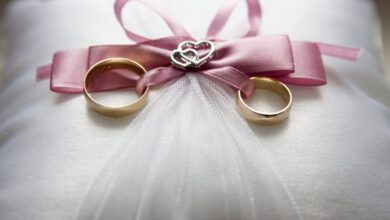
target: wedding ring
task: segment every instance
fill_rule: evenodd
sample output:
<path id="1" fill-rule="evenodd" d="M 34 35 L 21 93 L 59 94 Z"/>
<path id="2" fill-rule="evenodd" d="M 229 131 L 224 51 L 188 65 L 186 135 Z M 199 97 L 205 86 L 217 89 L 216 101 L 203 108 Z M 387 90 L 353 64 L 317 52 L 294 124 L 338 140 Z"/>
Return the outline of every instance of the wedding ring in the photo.
<path id="1" fill-rule="evenodd" d="M 286 85 L 277 80 L 272 79 L 267 77 L 252 77 L 251 80 L 255 85 L 257 89 L 264 89 L 272 91 L 278 94 L 283 99 L 286 104 L 284 108 L 278 111 L 268 113 L 259 111 L 254 109 L 247 105 L 243 98 L 240 90 L 238 91 L 237 100 L 237 105 L 240 112 L 241 112 L 245 119 L 256 124 L 265 125 L 272 125 L 280 122 L 287 118 L 289 114 L 291 108 L 292 100 L 292 96 L 290 91 Z"/>
<path id="2" fill-rule="evenodd" d="M 147 87 L 143 94 L 134 102 L 128 105 L 118 107 L 114 107 L 108 106 L 101 104 L 91 97 L 91 96 L 87 89 L 90 84 L 92 80 L 96 75 L 110 70 L 117 69 L 127 69 L 141 76 L 146 72 L 143 66 L 136 62 L 128 59 L 122 58 L 109 58 L 101 61 L 92 66 L 87 72 L 84 81 L 84 86 L 83 90 L 88 106 L 97 112 L 103 115 L 111 117 L 123 117 L 128 116 L 138 111 L 143 108 L 146 103 L 147 97 L 149 93 L 149 88 Z"/>

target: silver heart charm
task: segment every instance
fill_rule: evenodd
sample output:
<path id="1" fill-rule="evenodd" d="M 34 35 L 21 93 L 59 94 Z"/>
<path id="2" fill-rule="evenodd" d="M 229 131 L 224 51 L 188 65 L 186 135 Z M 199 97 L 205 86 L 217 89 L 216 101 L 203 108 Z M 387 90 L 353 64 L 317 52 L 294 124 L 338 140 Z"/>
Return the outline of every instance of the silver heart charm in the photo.
<path id="1" fill-rule="evenodd" d="M 176 50 L 172 51 L 171 55 L 171 61 L 174 65 L 183 69 L 189 68 L 192 64 L 192 62 L 190 62 L 198 56 L 198 55 L 197 51 L 193 49 L 189 48 L 188 48 L 184 50 Z M 192 55 L 190 56 L 187 55 Z"/>
<path id="2" fill-rule="evenodd" d="M 177 67 L 183 69 L 194 68 L 198 68 L 210 60 L 214 56 L 215 52 L 215 46 L 213 42 L 209 41 L 196 41 L 198 42 L 190 41 L 184 41 L 178 45 L 178 48 L 172 51 L 170 55 L 171 63 Z"/>

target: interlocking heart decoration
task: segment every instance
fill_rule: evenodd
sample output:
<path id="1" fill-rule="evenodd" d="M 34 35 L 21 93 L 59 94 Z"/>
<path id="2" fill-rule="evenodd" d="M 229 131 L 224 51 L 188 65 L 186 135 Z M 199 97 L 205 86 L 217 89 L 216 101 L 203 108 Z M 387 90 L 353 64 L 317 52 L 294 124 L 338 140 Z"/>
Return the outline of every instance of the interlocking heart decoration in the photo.
<path id="1" fill-rule="evenodd" d="M 213 42 L 205 40 L 200 41 L 185 41 L 179 44 L 177 49 L 173 50 L 170 55 L 171 63 L 175 66 L 181 69 L 198 68 L 210 60 L 214 56 L 215 52 L 215 46 Z"/>

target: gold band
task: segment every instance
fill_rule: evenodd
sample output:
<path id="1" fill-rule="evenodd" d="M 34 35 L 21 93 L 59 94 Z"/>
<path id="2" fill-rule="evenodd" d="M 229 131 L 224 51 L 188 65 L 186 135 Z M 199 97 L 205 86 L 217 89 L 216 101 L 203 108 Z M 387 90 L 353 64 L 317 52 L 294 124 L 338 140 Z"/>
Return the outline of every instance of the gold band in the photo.
<path id="1" fill-rule="evenodd" d="M 286 105 L 282 110 L 276 112 L 268 113 L 264 113 L 253 109 L 246 104 L 242 97 L 241 91 L 238 91 L 237 101 L 237 105 L 244 118 L 256 124 L 267 125 L 272 125 L 280 122 L 287 118 L 289 114 L 291 108 L 292 100 L 292 96 L 290 91 L 286 85 L 276 80 L 266 77 L 252 77 L 251 80 L 255 83 L 256 88 L 270 90 L 277 93 L 285 101 Z"/>
<path id="2" fill-rule="evenodd" d="M 147 97 L 149 93 L 149 88 L 147 87 L 143 94 L 134 102 L 130 104 L 125 106 L 115 107 L 106 106 L 99 103 L 94 99 L 92 98 L 87 89 L 91 82 L 94 77 L 98 74 L 114 69 L 128 69 L 133 71 L 133 72 L 142 76 L 146 71 L 143 66 L 136 62 L 128 59 L 122 58 L 110 58 L 99 62 L 92 66 L 87 72 L 84 81 L 84 86 L 83 90 L 88 106 L 97 112 L 103 115 L 111 117 L 123 117 L 128 116 L 138 111 L 143 108 L 146 103 Z"/>

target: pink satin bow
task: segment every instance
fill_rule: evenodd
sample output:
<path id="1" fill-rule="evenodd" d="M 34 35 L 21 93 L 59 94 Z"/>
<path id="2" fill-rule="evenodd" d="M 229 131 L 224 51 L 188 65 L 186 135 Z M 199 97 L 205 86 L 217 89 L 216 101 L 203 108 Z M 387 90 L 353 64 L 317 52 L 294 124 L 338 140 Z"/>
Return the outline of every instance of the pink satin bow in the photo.
<path id="1" fill-rule="evenodd" d="M 260 20 L 261 9 L 257 0 L 246 0 L 248 11 L 248 19 L 250 27 L 247 33 L 240 39 L 225 41 L 217 40 L 217 35 L 221 31 L 234 8 L 240 0 L 232 0 L 221 8 L 214 18 L 208 30 L 206 38 L 214 41 L 216 45 L 216 53 L 213 59 L 200 68 L 197 72 L 221 81 L 236 89 L 241 90 L 246 96 L 250 96 L 255 88 L 249 77 L 254 76 L 268 76 L 289 84 L 304 85 L 321 85 L 326 84 L 325 72 L 321 54 L 323 54 L 345 59 L 356 60 L 360 53 L 359 49 L 338 46 L 326 44 L 298 41 L 291 41 L 287 35 L 265 36 L 257 36 Z M 140 94 L 148 86 L 160 85 L 183 75 L 185 71 L 176 68 L 171 65 L 169 55 L 171 51 L 175 49 L 179 43 L 185 40 L 194 40 L 186 30 L 174 21 L 145 2 L 139 1 L 160 15 L 175 35 L 171 37 L 151 40 L 130 31 L 124 27 L 121 15 L 122 9 L 129 0 L 116 0 L 115 5 L 115 14 L 128 37 L 137 43 L 132 45 L 107 45 L 55 52 L 52 64 L 40 67 L 37 71 L 37 78 L 42 79 L 50 77 L 50 88 L 53 92 L 66 93 L 81 93 L 83 89 L 83 82 L 86 71 L 94 64 L 101 60 L 112 57 L 125 57 L 139 62 L 147 69 L 147 73 L 142 77 L 135 75 L 107 74 L 101 74 L 94 82 L 89 89 L 93 91 L 102 91 L 134 86 Z"/>

